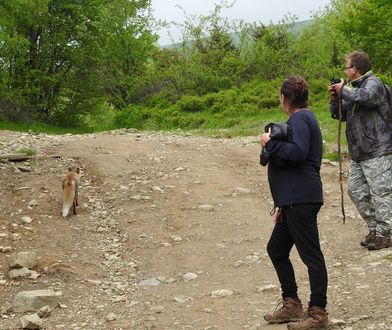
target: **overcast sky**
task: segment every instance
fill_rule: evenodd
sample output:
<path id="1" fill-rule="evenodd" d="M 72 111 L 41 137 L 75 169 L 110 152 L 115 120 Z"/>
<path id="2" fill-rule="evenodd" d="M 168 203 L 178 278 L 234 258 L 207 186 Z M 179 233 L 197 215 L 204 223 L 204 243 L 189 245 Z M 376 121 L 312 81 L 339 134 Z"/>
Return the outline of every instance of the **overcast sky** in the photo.
<path id="1" fill-rule="evenodd" d="M 247 22 L 261 22 L 268 25 L 271 22 L 276 23 L 281 20 L 285 14 L 289 13 L 297 16 L 299 21 L 306 20 L 311 18 L 312 12 L 316 12 L 324 8 L 326 4 L 330 3 L 330 0 L 236 0 L 234 6 L 229 9 L 222 10 L 222 16 L 231 19 L 241 19 Z M 220 0 L 152 0 L 152 4 L 153 14 L 155 18 L 170 21 L 183 22 L 184 18 L 183 11 L 175 5 L 180 5 L 188 15 L 192 14 L 203 15 L 210 13 L 213 9 L 215 3 L 221 4 Z M 160 39 L 158 43 L 161 45 L 170 44 L 171 40 L 166 31 L 159 31 Z M 175 41 L 179 41 L 178 36 L 179 34 L 172 30 Z"/>

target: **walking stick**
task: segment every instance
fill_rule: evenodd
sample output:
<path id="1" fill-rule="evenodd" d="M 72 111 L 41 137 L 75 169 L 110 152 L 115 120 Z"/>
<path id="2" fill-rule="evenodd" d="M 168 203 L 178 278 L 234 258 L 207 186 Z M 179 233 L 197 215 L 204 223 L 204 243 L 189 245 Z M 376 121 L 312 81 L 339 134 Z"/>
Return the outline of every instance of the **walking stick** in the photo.
<path id="1" fill-rule="evenodd" d="M 337 136 L 338 142 L 338 151 L 339 171 L 339 180 L 341 195 L 341 207 L 343 222 L 344 225 L 345 223 L 345 219 L 344 198 L 343 177 L 342 163 L 341 144 L 341 137 L 342 117 L 342 100 L 343 99 L 339 98 L 338 105 L 339 118 L 338 125 L 338 138 Z"/>

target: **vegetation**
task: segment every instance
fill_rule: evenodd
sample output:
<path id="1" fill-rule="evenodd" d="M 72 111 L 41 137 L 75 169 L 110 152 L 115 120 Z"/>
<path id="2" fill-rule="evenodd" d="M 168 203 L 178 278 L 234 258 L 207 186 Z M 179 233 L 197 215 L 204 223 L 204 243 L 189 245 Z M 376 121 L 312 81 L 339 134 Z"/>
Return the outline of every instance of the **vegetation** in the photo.
<path id="1" fill-rule="evenodd" d="M 374 59 L 374 71 L 388 83 L 392 84 L 392 58 L 390 54 L 392 47 L 392 2 L 388 0 L 332 0 L 329 6 L 314 16 L 311 24 L 304 27 L 298 32 L 295 28 L 296 18 L 288 15 L 278 25 L 230 21 L 220 16 L 223 8 L 231 5 L 223 2 L 207 16 L 185 15 L 186 21 L 182 27 L 183 42 L 175 47 L 159 48 L 152 28 L 157 24 L 149 12 L 150 0 L 77 0 L 16 0 L 0 2 L 0 128 L 42 130 L 52 132 L 86 132 L 124 127 L 154 130 L 184 129 L 214 135 L 258 135 L 268 122 L 286 120 L 279 108 L 278 93 L 282 79 L 292 74 L 299 74 L 308 79 L 311 88 L 310 103 L 321 124 L 325 141 L 335 141 L 336 122 L 330 119 L 326 91 L 330 78 L 344 75 L 342 68 L 345 54 L 354 50 L 365 50 Z"/>

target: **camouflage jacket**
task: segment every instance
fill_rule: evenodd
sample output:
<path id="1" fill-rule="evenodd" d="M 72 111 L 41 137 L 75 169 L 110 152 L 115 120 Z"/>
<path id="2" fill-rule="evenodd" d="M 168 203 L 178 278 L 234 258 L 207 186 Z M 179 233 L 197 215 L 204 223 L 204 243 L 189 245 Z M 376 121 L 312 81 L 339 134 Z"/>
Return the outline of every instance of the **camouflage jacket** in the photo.
<path id="1" fill-rule="evenodd" d="M 392 109 L 389 108 L 384 85 L 376 76 L 370 72 L 351 82 L 343 87 L 339 96 L 342 100 L 342 120 L 346 122 L 346 134 L 350 156 L 355 161 L 361 161 L 390 154 L 392 154 Z M 338 119 L 338 101 L 331 100 L 330 103 L 330 111 L 333 118 Z M 385 122 L 389 122 L 389 127 Z"/>

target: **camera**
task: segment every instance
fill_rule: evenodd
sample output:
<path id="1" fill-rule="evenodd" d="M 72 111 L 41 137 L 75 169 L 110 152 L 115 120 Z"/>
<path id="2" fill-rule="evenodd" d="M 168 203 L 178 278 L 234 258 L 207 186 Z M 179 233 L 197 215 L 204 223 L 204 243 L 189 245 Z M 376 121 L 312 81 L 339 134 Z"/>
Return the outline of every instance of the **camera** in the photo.
<path id="1" fill-rule="evenodd" d="M 336 84 L 341 83 L 341 79 L 336 77 L 335 77 L 331 79 L 330 84 L 331 85 L 332 85 Z"/>

